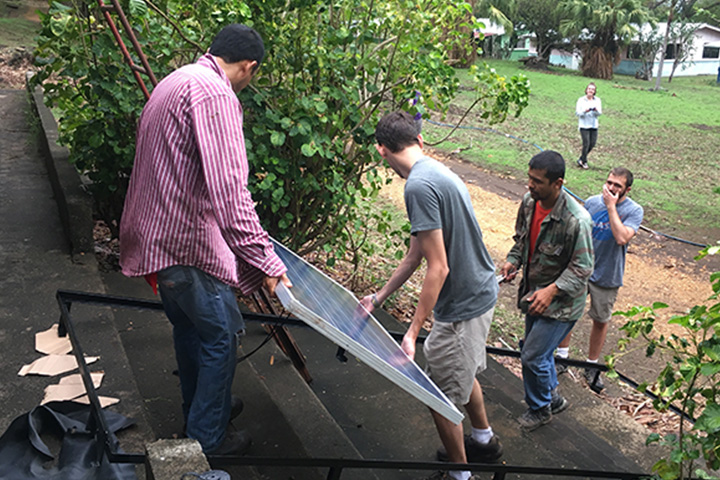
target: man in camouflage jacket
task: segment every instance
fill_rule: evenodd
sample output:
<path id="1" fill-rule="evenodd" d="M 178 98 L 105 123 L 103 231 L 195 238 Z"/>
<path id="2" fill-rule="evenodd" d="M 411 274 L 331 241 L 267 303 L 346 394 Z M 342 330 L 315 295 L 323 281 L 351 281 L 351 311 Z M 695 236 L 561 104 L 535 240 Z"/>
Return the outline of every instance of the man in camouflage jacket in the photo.
<path id="1" fill-rule="evenodd" d="M 565 163 L 559 152 L 544 151 L 532 158 L 529 164 L 528 181 L 529 192 L 524 196 L 518 212 L 514 244 L 501 271 L 505 281 L 513 280 L 519 269 L 523 269 L 523 277 L 519 288 L 518 305 L 525 315 L 525 336 L 521 354 L 525 399 L 529 409 L 519 419 L 520 425 L 528 431 L 550 422 L 553 415 L 567 409 L 568 401 L 556 392 L 558 384 L 554 361 L 553 352 L 583 313 L 587 292 L 587 282 L 593 270 L 592 222 L 588 212 L 563 190 Z"/>

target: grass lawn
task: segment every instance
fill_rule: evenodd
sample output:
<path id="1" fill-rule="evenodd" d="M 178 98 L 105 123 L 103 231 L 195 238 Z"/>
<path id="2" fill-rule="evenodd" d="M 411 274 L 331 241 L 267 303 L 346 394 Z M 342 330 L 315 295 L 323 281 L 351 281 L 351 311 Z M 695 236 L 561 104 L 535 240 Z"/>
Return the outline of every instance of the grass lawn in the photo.
<path id="1" fill-rule="evenodd" d="M 35 43 L 33 39 L 39 30 L 38 23 L 22 18 L 0 18 L 0 48 L 5 47 L 10 47 L 27 46 Z"/>
<path id="2" fill-rule="evenodd" d="M 491 128 L 526 141 L 475 129 L 464 129 L 455 132 L 448 141 L 436 147 L 447 152 L 462 148 L 462 157 L 501 174 L 525 179 L 528 159 L 539 151 L 537 147 L 559 151 L 568 162 L 567 187 L 583 199 L 599 192 L 608 172 L 614 166 L 624 166 L 632 170 L 635 176 L 632 197 L 646 208 L 645 224 L 667 233 L 681 232 L 693 241 L 708 242 L 718 240 L 705 237 L 705 233 L 720 227 L 720 87 L 715 85 L 715 77 L 677 77 L 669 84 L 664 79 L 661 92 L 648 91 L 655 84 L 620 75 L 609 81 L 595 81 L 603 106 L 597 147 L 589 156 L 590 170 L 582 170 L 574 166 L 581 146 L 574 109 L 576 100 L 582 95 L 589 79 L 569 70 L 556 69 L 548 73 L 528 70 L 516 61 L 489 61 L 490 65 L 503 75 L 525 74 L 531 81 L 531 101 L 519 118 L 513 118 Z M 437 121 L 452 124 L 474 99 L 474 93 L 465 91 L 457 98 L 446 119 Z M 424 122 L 423 131 L 427 141 L 433 142 L 447 135 L 449 128 Z M 486 127 L 477 115 L 470 115 L 465 121 L 465 126 Z M 461 81 L 469 83 L 466 72 L 460 71 Z"/>

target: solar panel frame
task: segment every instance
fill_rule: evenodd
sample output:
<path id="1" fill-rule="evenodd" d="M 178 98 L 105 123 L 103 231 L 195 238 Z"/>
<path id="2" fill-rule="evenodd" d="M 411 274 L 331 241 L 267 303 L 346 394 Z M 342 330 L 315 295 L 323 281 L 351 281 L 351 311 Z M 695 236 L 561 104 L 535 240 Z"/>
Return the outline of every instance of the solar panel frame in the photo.
<path id="1" fill-rule="evenodd" d="M 288 268 L 288 276 L 294 284 L 294 288 L 287 288 L 280 282 L 276 289 L 276 293 L 283 306 L 314 329 L 420 401 L 455 424 L 459 424 L 464 417 L 458 409 L 430 379 L 420 367 L 404 353 L 399 345 L 374 316 L 363 307 L 351 292 L 290 250 L 273 239 L 272 241 L 276 252 Z M 307 289 L 306 283 L 311 281 L 324 283 L 326 287 L 321 293 L 333 292 L 338 297 L 342 296 L 346 304 L 341 303 L 338 298 L 330 298 L 325 294 L 323 300 L 328 300 L 328 308 L 322 305 L 307 305 L 320 297 Z M 346 315 L 342 324 L 336 319 L 325 319 L 323 314 L 327 315 L 329 310 L 344 310 L 352 304 L 353 316 L 350 321 L 355 321 L 356 326 L 365 321 L 360 327 L 348 332 L 346 323 L 349 323 Z M 355 333 L 364 343 L 352 337 Z M 387 359 L 380 356 L 381 354 L 390 355 Z M 314 310 L 326 310 L 320 312 Z"/>

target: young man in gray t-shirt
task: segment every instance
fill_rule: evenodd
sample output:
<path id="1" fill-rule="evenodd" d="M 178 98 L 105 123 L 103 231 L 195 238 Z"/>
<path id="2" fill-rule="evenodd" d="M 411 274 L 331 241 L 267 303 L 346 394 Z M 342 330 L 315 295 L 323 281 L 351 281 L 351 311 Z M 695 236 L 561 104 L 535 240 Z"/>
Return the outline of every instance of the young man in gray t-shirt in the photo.
<path id="1" fill-rule="evenodd" d="M 412 275 L 424 258 L 427 262 L 427 269 L 415 314 L 400 346 L 410 358 L 414 357 L 416 340 L 424 322 L 434 310 L 434 326 L 423 347 L 429 376 L 451 400 L 465 407 L 472 424 L 472 433 L 463 439 L 463 424 L 455 425 L 436 412 L 431 411 L 443 445 L 437 454 L 440 460 L 461 463 L 494 461 L 502 455 L 502 449 L 488 422 L 481 387 L 475 376 L 486 367 L 485 344 L 497 298 L 498 286 L 495 276 L 495 267 L 484 244 L 467 189 L 459 177 L 442 164 L 424 155 L 422 136 L 418 134 L 413 118 L 405 112 L 394 112 L 382 118 L 376 129 L 377 150 L 399 176 L 406 179 L 405 202 L 411 225 L 410 247 L 405 257 L 382 289 L 362 300 L 368 311 L 378 307 Z M 448 478 L 463 480 L 470 478 L 470 471 L 447 472 Z"/>

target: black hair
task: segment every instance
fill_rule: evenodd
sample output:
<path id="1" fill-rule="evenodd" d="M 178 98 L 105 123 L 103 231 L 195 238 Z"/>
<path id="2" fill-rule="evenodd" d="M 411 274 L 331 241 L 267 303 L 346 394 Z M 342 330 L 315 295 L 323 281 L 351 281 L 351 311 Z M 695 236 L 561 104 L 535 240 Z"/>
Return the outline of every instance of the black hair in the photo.
<path id="1" fill-rule="evenodd" d="M 221 58 L 227 63 L 236 63 L 244 60 L 257 61 L 258 68 L 264 57 L 265 50 L 263 41 L 259 33 L 252 28 L 238 23 L 225 26 L 215 37 L 208 52 L 213 55 Z"/>
<path id="2" fill-rule="evenodd" d="M 377 143 L 385 147 L 393 153 L 397 153 L 405 148 L 414 144 L 419 144 L 417 124 L 412 116 L 404 111 L 397 111 L 385 115 L 378 123 L 376 128 L 375 135 Z"/>
<path id="3" fill-rule="evenodd" d="M 557 152 L 549 150 L 546 150 L 532 157 L 529 163 L 529 168 L 537 170 L 545 170 L 545 176 L 551 183 L 560 178 L 564 179 L 565 171 L 565 162 L 562 156 Z"/>
<path id="4" fill-rule="evenodd" d="M 626 179 L 626 183 L 625 188 L 631 187 L 633 182 L 634 177 L 632 173 L 629 169 L 622 167 L 616 167 L 611 170 L 610 174 L 621 177 L 623 177 Z"/>

